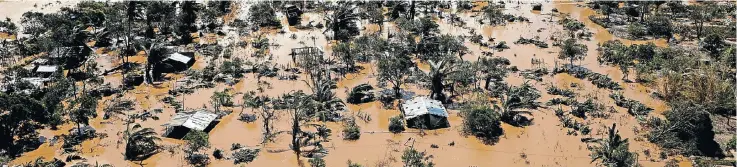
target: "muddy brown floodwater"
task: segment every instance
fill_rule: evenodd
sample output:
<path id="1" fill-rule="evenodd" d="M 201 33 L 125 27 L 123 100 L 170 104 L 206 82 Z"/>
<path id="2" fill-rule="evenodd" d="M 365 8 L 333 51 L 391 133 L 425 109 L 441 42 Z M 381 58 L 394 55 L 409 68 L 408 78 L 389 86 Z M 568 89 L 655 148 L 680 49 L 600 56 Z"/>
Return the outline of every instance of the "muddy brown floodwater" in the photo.
<path id="1" fill-rule="evenodd" d="M 585 143 L 579 141 L 584 137 L 601 138 L 605 136 L 605 127 L 617 122 L 621 136 L 630 139 L 630 149 L 640 154 L 638 161 L 645 166 L 663 166 L 665 161 L 644 156 L 643 151 L 648 150 L 653 155 L 658 155 L 659 149 L 644 139 L 635 118 L 628 115 L 625 109 L 617 107 L 610 119 L 593 118 L 581 121 L 593 128 L 591 134 L 579 136 L 566 135 L 567 129 L 561 126 L 551 107 L 533 110 L 534 124 L 524 127 L 515 127 L 503 123 L 504 134 L 495 145 L 487 145 L 473 137 L 466 137 L 459 133 L 462 120 L 456 110 L 450 110 L 450 128 L 438 130 L 421 131 L 411 129 L 399 134 L 388 133 L 388 119 L 401 113 L 396 109 L 384 109 L 378 101 L 358 105 L 348 104 L 347 115 L 361 111 L 369 114 L 373 120 L 368 122 L 358 121 L 362 134 L 358 141 L 342 141 L 342 125 L 338 123 L 325 123 L 333 132 L 329 142 L 323 143 L 329 154 L 324 158 L 329 166 L 344 166 L 348 160 L 368 166 L 383 164 L 390 166 L 402 166 L 401 154 L 406 147 L 413 147 L 433 156 L 432 161 L 439 166 L 593 166 Z M 552 70 L 557 60 L 558 47 L 541 49 L 531 45 L 517 45 L 512 43 L 520 37 L 531 38 L 537 36 L 549 44 L 553 44 L 549 37 L 559 35 L 563 28 L 555 22 L 549 22 L 551 9 L 556 8 L 562 13 L 570 13 L 571 17 L 583 22 L 588 30 L 595 34 L 590 41 L 582 40 L 589 50 L 581 65 L 596 72 L 608 75 L 624 87 L 623 93 L 628 97 L 642 102 L 656 111 L 650 114 L 657 116 L 667 109 L 664 103 L 649 96 L 650 89 L 638 83 L 624 83 L 621 79 L 622 74 L 616 67 L 601 65 L 596 61 L 598 43 L 619 38 L 615 37 L 604 28 L 589 21 L 588 16 L 596 14 L 593 10 L 579 6 L 573 2 L 548 2 L 543 4 L 543 12 L 533 12 L 529 3 L 518 4 L 507 3 L 505 13 L 526 16 L 532 23 L 511 23 L 501 26 L 479 25 L 472 13 L 464 13 L 459 15 L 467 24 L 466 28 L 455 27 L 442 20 L 437 20 L 442 34 L 469 35 L 470 28 L 483 35 L 484 39 L 493 38 L 497 41 L 504 41 L 512 48 L 494 54 L 506 58 L 521 70 L 534 68 L 530 59 L 535 58 L 545 62 L 544 67 Z M 209 134 L 211 146 L 204 151 L 210 155 L 216 149 L 225 150 L 226 157 L 231 156 L 230 145 L 236 143 L 262 150 L 257 158 L 245 166 L 289 166 L 308 165 L 307 158 L 298 163 L 293 152 L 289 151 L 289 138 L 287 134 L 278 135 L 275 143 L 260 144 L 263 123 L 259 120 L 249 124 L 236 119 L 243 108 L 226 106 L 225 110 L 234 110 L 231 114 L 224 116 Z M 163 148 L 161 152 L 141 162 L 126 161 L 123 157 L 124 143 L 121 138 L 127 126 L 117 117 L 107 120 L 98 117 L 91 121 L 92 126 L 108 137 L 86 141 L 78 147 L 85 163 L 108 163 L 117 166 L 188 166 L 183 154 L 184 141 L 162 137 Z M 285 26 L 283 35 L 270 30 L 263 35 L 273 43 L 268 52 L 274 57 L 259 59 L 251 56 L 255 49 L 235 47 L 233 56 L 250 61 L 269 61 L 280 67 L 291 66 L 290 48 L 306 46 L 322 47 L 330 56 L 332 41 L 327 41 L 321 30 L 301 30 Z M 158 120 L 135 121 L 142 126 L 153 128 L 161 134 L 165 131 L 163 126 L 174 114 L 174 108 L 161 102 L 170 90 L 182 83 L 176 81 L 186 77 L 181 74 L 174 74 L 169 81 L 153 84 L 144 84 L 126 92 L 122 97 L 136 101 L 135 110 L 127 112 L 134 114 L 158 108 L 163 109 L 163 113 L 157 114 Z M 188 108 L 210 107 L 210 96 L 216 91 L 231 89 L 236 103 L 242 103 L 240 92 L 257 91 L 256 75 L 248 74 L 233 86 L 221 83 L 212 88 L 197 89 L 193 94 L 175 96 Z M 611 91 L 598 88 L 587 81 L 578 79 L 566 74 L 560 74 L 553 76 L 543 76 L 543 82 L 531 82 L 541 92 L 550 84 L 575 90 L 580 101 L 586 97 L 593 97 L 608 106 L 615 106 L 613 101 L 608 97 Z M 338 82 L 338 88 L 334 90 L 339 98 L 345 99 L 350 88 L 365 83 L 378 87 L 373 64 L 360 64 L 364 69 L 355 74 L 349 74 Z M 36 150 L 25 153 L 10 164 L 19 164 L 31 161 L 39 157 L 64 159 L 68 156 L 59 151 L 61 143 L 50 144 L 46 143 Z M 263 94 L 274 97 L 293 90 L 311 91 L 302 81 L 279 80 L 275 78 L 261 78 L 271 86 Z M 476 44 L 465 42 L 471 53 L 463 56 L 464 60 L 476 61 L 483 51 L 491 51 Z M 115 52 L 110 52 L 96 60 L 105 68 L 110 68 L 121 63 Z M 67 133 L 75 125 L 65 124 L 57 130 L 40 130 L 41 135 L 49 137 Z M 289 116 L 282 111 L 275 126 L 279 132 L 289 130 Z M 247 17 L 248 4 L 240 4 L 235 12 L 227 15 L 227 20 Z M 211 61 L 219 61 L 198 54 L 194 69 L 202 69 Z M 117 72 L 104 77 L 107 84 L 120 85 L 123 77 Z M 232 160 L 212 158 L 209 166 L 234 166 Z M 637 41 L 619 39 L 628 44 L 638 44 L 652 42 L 667 47 L 664 39 Z M 422 95 L 429 95 L 429 90 L 408 84 L 403 89 Z M 526 81 L 515 73 L 505 79 L 511 85 L 517 85 Z M 306 13 L 303 19 L 322 23 L 322 14 Z M 146 63 L 145 52 L 128 58 L 131 62 Z M 107 97 L 100 101 L 97 115 L 103 115 L 102 108 L 111 97 Z M 379 25 L 364 24 L 367 31 L 378 31 Z M 542 94 L 541 103 L 551 99 L 552 95 Z M 235 38 L 251 40 L 256 34 Z M 690 165 L 683 157 L 676 157 L 686 166 Z M 393 23 L 386 23 L 382 29 L 393 28 Z M 242 112 L 251 113 L 255 110 L 245 108 Z M 581 86 L 571 88 L 569 83 L 576 83 Z M 426 64 L 420 64 L 420 69 L 427 69 Z M 289 38 L 293 34 L 297 36 L 296 40 Z M 434 143 L 440 148 L 430 148 Z M 555 21 L 561 18 L 552 17 Z"/>

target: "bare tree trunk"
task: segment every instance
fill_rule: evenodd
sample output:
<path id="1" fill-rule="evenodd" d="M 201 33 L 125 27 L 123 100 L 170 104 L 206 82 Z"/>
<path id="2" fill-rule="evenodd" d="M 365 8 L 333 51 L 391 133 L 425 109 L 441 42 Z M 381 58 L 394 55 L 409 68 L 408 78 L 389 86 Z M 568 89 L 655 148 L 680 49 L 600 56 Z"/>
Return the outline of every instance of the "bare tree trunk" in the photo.
<path id="1" fill-rule="evenodd" d="M 411 1 L 410 14 L 410 20 L 414 20 L 415 16 L 415 0 L 413 0 Z"/>
<path id="2" fill-rule="evenodd" d="M 295 153 L 297 157 L 297 159 L 298 163 L 300 159 L 301 149 L 300 143 L 298 135 L 300 135 L 301 131 L 299 123 L 298 113 L 297 109 L 294 109 L 292 124 L 292 148 Z"/>

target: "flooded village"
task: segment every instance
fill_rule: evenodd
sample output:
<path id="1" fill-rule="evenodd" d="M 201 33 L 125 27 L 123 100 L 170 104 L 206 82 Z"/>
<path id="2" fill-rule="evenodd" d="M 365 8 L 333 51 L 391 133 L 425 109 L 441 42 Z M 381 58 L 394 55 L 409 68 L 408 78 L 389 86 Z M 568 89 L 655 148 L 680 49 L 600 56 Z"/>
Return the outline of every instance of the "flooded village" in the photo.
<path id="1" fill-rule="evenodd" d="M 304 1 L 0 1 L 0 34 L 0 165 L 29 167 L 64 166 L 378 166 L 608 166 L 612 167 L 647 166 L 690 167 L 735 166 L 735 118 L 736 27 L 736 1 Z"/>

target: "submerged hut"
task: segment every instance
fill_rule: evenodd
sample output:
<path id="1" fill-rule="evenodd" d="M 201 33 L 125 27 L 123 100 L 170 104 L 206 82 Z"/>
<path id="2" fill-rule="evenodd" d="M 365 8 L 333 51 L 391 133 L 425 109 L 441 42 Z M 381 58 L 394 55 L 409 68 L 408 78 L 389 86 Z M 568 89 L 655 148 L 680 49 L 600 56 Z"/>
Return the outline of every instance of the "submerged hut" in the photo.
<path id="1" fill-rule="evenodd" d="M 450 127 L 449 123 L 447 119 L 448 115 L 447 111 L 440 101 L 432 99 L 426 96 L 421 96 L 419 97 L 415 97 L 412 99 L 403 103 L 401 109 L 403 114 L 406 121 L 407 127 L 412 128 L 433 129 L 446 128 Z"/>
<path id="2" fill-rule="evenodd" d="M 191 130 L 205 131 L 206 132 L 210 130 L 214 126 L 213 122 L 216 122 L 217 114 L 212 113 L 204 110 L 198 110 L 200 111 L 181 112 L 177 113 L 169 122 L 162 126 L 166 126 L 166 131 L 163 135 L 167 137 L 179 139 L 183 137 Z"/>
<path id="3" fill-rule="evenodd" d="M 297 7 L 295 5 L 289 4 L 284 7 L 285 15 L 287 16 L 288 24 L 291 26 L 295 26 L 299 24 L 300 24 L 302 11 Z"/>
<path id="4" fill-rule="evenodd" d="M 542 4 L 538 3 L 535 3 L 534 5 L 533 3 L 532 10 L 537 11 L 541 11 L 542 9 Z"/>

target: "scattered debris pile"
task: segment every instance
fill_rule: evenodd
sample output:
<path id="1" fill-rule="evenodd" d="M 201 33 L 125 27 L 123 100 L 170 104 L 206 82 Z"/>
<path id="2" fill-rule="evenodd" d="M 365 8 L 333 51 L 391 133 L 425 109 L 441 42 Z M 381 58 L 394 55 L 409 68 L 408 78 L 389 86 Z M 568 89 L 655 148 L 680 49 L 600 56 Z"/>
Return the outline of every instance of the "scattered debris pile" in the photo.
<path id="1" fill-rule="evenodd" d="M 569 89 L 562 89 L 552 85 L 547 88 L 547 93 L 553 95 L 558 95 L 566 97 L 571 98 L 575 97 L 576 93 Z"/>
<path id="2" fill-rule="evenodd" d="M 546 101 L 546 105 L 550 106 L 557 105 L 565 105 L 569 106 L 576 102 L 575 99 L 571 98 L 556 98 L 558 97 L 550 99 L 547 103 Z"/>
<path id="3" fill-rule="evenodd" d="M 589 98 L 584 102 L 574 102 L 571 106 L 571 115 L 581 118 L 582 118 L 586 119 L 587 115 L 592 115 L 595 111 L 598 114 L 594 115 L 601 116 L 598 112 L 602 111 L 604 110 L 605 106 L 601 104 L 597 103 L 594 102 L 593 99 Z"/>
<path id="4" fill-rule="evenodd" d="M 513 44 L 533 44 L 540 48 L 547 48 L 549 47 L 548 44 L 543 41 L 541 41 L 537 38 L 529 38 L 529 39 L 522 37 L 521 37 Z"/>
<path id="5" fill-rule="evenodd" d="M 573 130 L 568 130 L 567 135 L 572 135 L 577 136 L 580 131 L 581 136 L 582 135 L 586 135 L 590 133 L 591 131 L 590 127 L 572 118 L 565 114 L 565 112 L 561 109 L 559 108 L 555 110 L 555 114 L 559 119 L 564 127 L 572 129 Z"/>
<path id="6" fill-rule="evenodd" d="M 567 73 L 577 78 L 582 79 L 586 78 L 588 80 L 599 88 L 606 88 L 612 90 L 620 90 L 622 89 L 620 85 L 612 80 L 611 78 L 606 75 L 596 73 L 586 68 L 579 66 L 568 64 L 566 64 L 561 67 L 556 67 L 553 69 L 554 74 L 561 73 Z"/>
<path id="7" fill-rule="evenodd" d="M 250 163 L 251 162 L 255 159 L 257 158 L 258 154 L 260 151 L 261 150 L 257 148 L 251 149 L 246 148 L 242 148 L 238 150 L 233 151 L 232 158 L 234 160 L 234 164 L 246 163 Z"/>
<path id="8" fill-rule="evenodd" d="M 94 96 L 109 96 L 121 92 L 121 89 L 119 88 L 114 88 L 108 83 L 109 84 L 102 85 L 90 91 L 89 93 Z"/>
<path id="9" fill-rule="evenodd" d="M 653 109 L 646 106 L 640 102 L 635 100 L 625 98 L 620 92 L 616 92 L 609 95 L 614 100 L 616 105 L 628 109 L 628 113 L 634 116 L 642 115 L 646 115 L 653 110 Z"/>
<path id="10" fill-rule="evenodd" d="M 535 80 L 539 82 L 540 81 L 542 81 L 542 76 L 546 75 L 549 73 L 547 69 L 548 68 L 538 68 L 536 69 L 526 69 L 522 71 L 521 71 L 520 75 L 526 79 Z"/>

